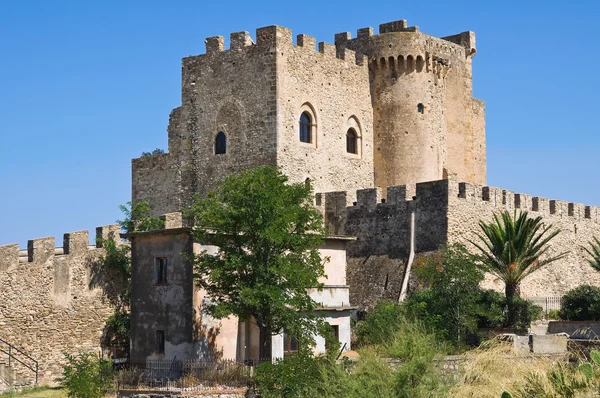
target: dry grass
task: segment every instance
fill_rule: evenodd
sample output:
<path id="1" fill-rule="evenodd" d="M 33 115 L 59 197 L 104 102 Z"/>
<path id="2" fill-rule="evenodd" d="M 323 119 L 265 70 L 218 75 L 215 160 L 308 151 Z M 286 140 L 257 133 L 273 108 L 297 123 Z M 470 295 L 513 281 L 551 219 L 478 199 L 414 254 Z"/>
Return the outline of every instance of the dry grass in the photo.
<path id="1" fill-rule="evenodd" d="M 540 387 L 552 389 L 547 376 L 551 370 L 557 371 L 576 372 L 559 359 L 549 357 L 515 356 L 510 344 L 499 342 L 495 342 L 469 352 L 470 361 L 466 361 L 463 373 L 458 385 L 450 390 L 449 396 L 460 398 L 464 397 L 491 398 L 499 398 L 504 390 L 510 392 L 515 396 L 523 396 L 519 392 L 532 385 L 528 380 L 537 379 L 540 383 Z"/>
<path id="2" fill-rule="evenodd" d="M 67 394 L 65 390 L 60 388 L 42 387 L 38 387 L 33 389 L 28 389 L 22 392 L 18 393 L 9 393 L 1 395 L 0 396 L 1 397 L 30 398 L 66 398 Z"/>

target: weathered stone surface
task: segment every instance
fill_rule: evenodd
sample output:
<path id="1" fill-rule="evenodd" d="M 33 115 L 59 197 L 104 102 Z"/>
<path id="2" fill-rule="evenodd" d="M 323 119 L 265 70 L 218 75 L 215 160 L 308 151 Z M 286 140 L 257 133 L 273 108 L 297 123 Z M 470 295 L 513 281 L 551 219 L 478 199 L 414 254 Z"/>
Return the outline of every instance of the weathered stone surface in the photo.
<path id="1" fill-rule="evenodd" d="M 122 281 L 95 261 L 103 252 L 103 248 L 89 247 L 88 231 L 80 231 L 64 235 L 64 248 L 55 248 L 54 238 L 35 239 L 29 242 L 27 251 L 19 251 L 17 245 L 0 246 L 0 337 L 21 350 L 39 362 L 40 383 L 51 383 L 60 375 L 64 361 L 64 353 L 99 352 L 103 328 L 107 319 L 114 311 L 112 298 L 123 288 Z M 12 360 L 12 370 L 32 382 L 36 374 Z M 118 233 L 118 225 L 98 228 L 99 236 L 103 233 L 105 239 L 109 237 L 109 232 Z M 34 366 L 20 354 L 13 352 L 20 359 Z"/>
<path id="2" fill-rule="evenodd" d="M 319 43 L 317 51 L 315 38 L 300 33 L 294 45 L 290 29 L 273 26 L 256 29 L 256 44 L 246 32 L 231 33 L 231 47 L 225 50 L 223 37 L 207 38 L 205 54 L 184 58 L 182 72 L 182 104 L 171 113 L 168 130 L 169 140 L 168 153 L 133 159 L 133 201 L 148 200 L 156 215 L 179 210 L 189 204 L 193 193 L 205 194 L 227 175 L 261 165 L 277 165 L 294 183 L 311 179 L 316 192 L 355 190 L 376 186 L 383 187 L 441 179 L 453 174 L 463 181 L 485 183 L 485 126 L 484 103 L 472 97 L 472 58 L 475 53 L 475 33 L 467 32 L 445 38 L 437 38 L 420 32 L 402 20 L 380 25 L 380 35 L 373 35 L 370 28 L 360 30 L 354 40 L 348 32 L 335 34 L 335 44 Z M 308 144 L 299 140 L 299 117 L 305 111 L 311 118 L 311 139 Z M 346 152 L 346 133 L 351 128 L 359 134 L 357 154 Z M 221 131 L 227 136 L 227 152 L 215 155 L 215 136 Z"/>
<path id="3" fill-rule="evenodd" d="M 521 295 L 528 297 L 561 296 L 567 291 L 582 284 L 600 285 L 600 274 L 589 266 L 584 248 L 593 236 L 600 236 L 600 218 L 596 207 L 577 206 L 523 194 L 517 194 L 503 189 L 458 182 L 452 179 L 416 184 L 416 195 L 409 201 L 405 192 L 412 190 L 410 186 L 388 187 L 388 196 L 395 199 L 377 204 L 374 198 L 361 194 L 356 201 L 345 199 L 356 197 L 355 193 L 338 192 L 320 195 L 320 206 L 324 211 L 326 223 L 338 233 L 356 236 L 358 241 L 348 244 L 348 281 L 351 288 L 351 302 L 363 309 L 368 309 L 381 299 L 398 300 L 410 252 L 411 232 L 411 215 L 414 211 L 414 236 L 416 257 L 422 256 L 446 243 L 460 242 L 476 252 L 475 247 L 468 241 L 476 238 L 480 220 L 491 221 L 494 211 L 519 209 L 530 211 L 531 216 L 542 216 L 546 226 L 552 224 L 561 230 L 560 234 L 551 241 L 548 256 L 568 252 L 566 257 L 539 270 L 525 278 L 521 286 Z M 502 291 L 504 287 L 502 282 L 491 275 L 487 275 L 482 287 Z M 344 208 L 343 203 L 356 203 Z M 546 207 L 545 203 L 555 203 Z"/>

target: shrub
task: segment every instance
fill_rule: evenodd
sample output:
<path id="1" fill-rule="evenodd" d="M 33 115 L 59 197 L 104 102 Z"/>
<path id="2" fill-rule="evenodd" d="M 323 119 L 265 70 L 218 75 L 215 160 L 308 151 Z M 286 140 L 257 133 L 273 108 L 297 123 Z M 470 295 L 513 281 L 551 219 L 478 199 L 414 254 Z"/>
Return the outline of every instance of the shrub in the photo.
<path id="1" fill-rule="evenodd" d="M 500 293 L 489 290 L 481 290 L 478 295 L 478 328 L 489 328 L 508 327 L 507 310 L 508 304 L 505 296 Z M 543 310 L 541 307 L 519 297 L 513 297 L 515 316 L 515 324 L 512 326 L 518 329 L 527 329 L 534 320 L 539 319 Z"/>
<path id="2" fill-rule="evenodd" d="M 406 301 L 407 311 L 410 316 L 420 319 L 426 326 L 435 330 L 439 339 L 448 341 L 458 347 L 464 345 L 468 334 L 474 332 L 477 328 L 477 295 L 472 293 L 479 291 L 479 283 L 484 279 L 484 274 L 479 264 L 479 257 L 472 254 L 462 245 L 456 244 L 441 249 L 438 253 L 417 260 L 414 272 L 422 283 L 424 289 L 409 295 Z"/>
<path id="3" fill-rule="evenodd" d="M 559 313 L 561 319 L 573 321 L 595 321 L 600 320 L 600 288 L 587 285 L 583 285 L 567 292 L 564 296 L 562 302 L 562 307 Z"/>
<path id="4" fill-rule="evenodd" d="M 64 354 L 68 364 L 63 366 L 62 377 L 56 381 L 67 390 L 68 397 L 73 398 L 103 398 L 112 383 L 113 377 L 112 364 L 110 360 L 105 360 L 92 353 L 83 353 L 75 356 L 68 354 Z"/>
<path id="5" fill-rule="evenodd" d="M 403 306 L 390 302 L 383 301 L 376 304 L 374 308 L 367 313 L 365 320 L 357 322 L 355 330 L 358 345 L 373 345 L 383 343 L 391 339 L 394 334 L 398 331 L 402 322 L 405 317 L 405 312 Z"/>
<path id="6" fill-rule="evenodd" d="M 280 398 L 309 397 L 310 392 L 320 381 L 320 373 L 316 365 L 316 361 L 310 350 L 301 350 L 298 354 L 285 357 L 281 360 L 275 363 L 267 362 L 258 366 L 255 379 L 259 393 L 262 398 Z"/>

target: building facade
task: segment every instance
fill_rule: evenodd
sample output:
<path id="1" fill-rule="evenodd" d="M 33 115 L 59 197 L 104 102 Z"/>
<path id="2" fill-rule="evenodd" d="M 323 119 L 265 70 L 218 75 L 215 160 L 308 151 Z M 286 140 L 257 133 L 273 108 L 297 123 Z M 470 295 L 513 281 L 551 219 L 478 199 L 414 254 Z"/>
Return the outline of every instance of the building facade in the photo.
<path id="1" fill-rule="evenodd" d="M 216 253 L 216 247 L 202 245 L 193 241 L 189 228 L 183 227 L 181 213 L 172 213 L 165 216 L 167 221 L 164 229 L 124 235 L 131 241 L 132 257 L 131 334 L 131 357 L 134 362 L 143 362 L 149 359 L 203 359 L 207 360 L 222 359 L 245 361 L 259 359 L 259 329 L 252 320 L 243 322 L 232 316 L 225 319 L 214 319 L 202 309 L 211 298 L 194 284 L 193 267 L 188 255 L 198 254 L 204 251 Z M 329 258 L 325 265 L 325 276 L 320 282 L 324 284 L 323 289 L 309 289 L 309 296 L 319 304 L 317 315 L 329 324 L 344 350 L 350 350 L 350 319 L 349 288 L 346 282 L 346 244 L 354 240 L 346 237 L 327 237 L 319 250 L 323 258 Z M 272 357 L 277 358 L 298 351 L 298 345 L 293 336 L 282 333 L 272 337 Z M 316 336 L 316 352 L 325 352 L 325 339 L 321 336 Z"/>

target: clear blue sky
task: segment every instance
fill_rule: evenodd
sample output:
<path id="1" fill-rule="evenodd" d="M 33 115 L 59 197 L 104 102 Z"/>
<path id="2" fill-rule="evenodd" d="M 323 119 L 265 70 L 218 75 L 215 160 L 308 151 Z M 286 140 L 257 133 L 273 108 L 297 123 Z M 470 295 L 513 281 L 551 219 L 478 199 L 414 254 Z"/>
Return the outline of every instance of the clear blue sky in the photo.
<path id="1" fill-rule="evenodd" d="M 487 103 L 488 184 L 534 195 L 600 206 L 600 186 L 598 179 L 600 137 L 598 127 L 600 80 L 595 76 L 600 59 L 597 23 L 600 7 L 599 1 L 410 1 L 280 1 L 276 2 L 220 1 L 126 1 L 8 0 L 0 2 L 0 182 L 3 193 L 0 197 L 0 244 L 18 243 L 24 248 L 28 239 L 55 235 L 60 247 L 63 233 L 112 223 L 121 216 L 117 206 L 130 200 L 130 159 L 155 148 L 167 148 L 166 128 L 170 110 L 180 104 L 180 58 L 204 52 L 204 38 L 247 29 L 254 36 L 255 28 L 275 24 L 317 37 L 319 41 L 333 42 L 334 34 L 404 18 L 431 35 L 444 36 L 472 29 L 477 35 L 478 52 L 474 60 L 474 95 Z"/>

